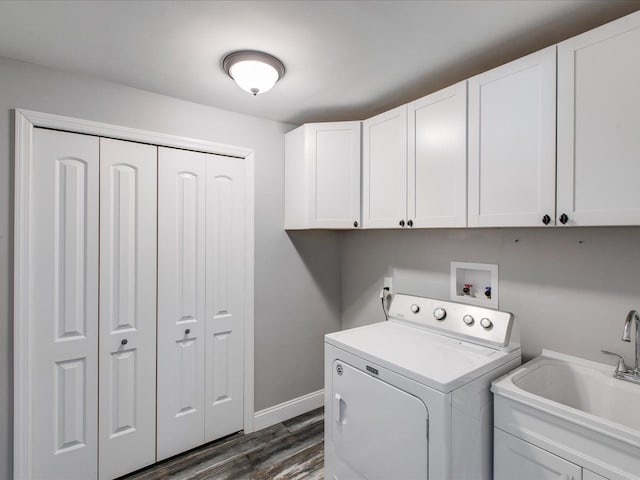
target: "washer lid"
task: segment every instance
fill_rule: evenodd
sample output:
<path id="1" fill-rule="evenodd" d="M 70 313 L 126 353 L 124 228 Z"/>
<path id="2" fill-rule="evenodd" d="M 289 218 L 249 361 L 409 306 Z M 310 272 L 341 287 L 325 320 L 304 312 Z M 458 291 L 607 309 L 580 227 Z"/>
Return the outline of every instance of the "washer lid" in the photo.
<path id="1" fill-rule="evenodd" d="M 391 321 L 369 325 L 326 335 L 325 342 L 347 351 L 444 393 L 452 391 L 505 363 L 521 355 L 518 347 L 499 349 L 477 345 L 435 333 L 397 321 Z"/>

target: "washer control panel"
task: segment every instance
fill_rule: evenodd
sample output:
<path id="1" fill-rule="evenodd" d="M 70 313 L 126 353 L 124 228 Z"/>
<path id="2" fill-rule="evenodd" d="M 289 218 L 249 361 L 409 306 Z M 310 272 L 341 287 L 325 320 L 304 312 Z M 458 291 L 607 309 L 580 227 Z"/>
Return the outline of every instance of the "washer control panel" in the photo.
<path id="1" fill-rule="evenodd" d="M 503 347 L 509 344 L 513 322 L 513 317 L 511 313 L 454 302 L 402 294 L 394 294 L 389 311 L 389 318 L 437 330 L 449 335 L 468 339 L 475 342 L 494 346 Z"/>

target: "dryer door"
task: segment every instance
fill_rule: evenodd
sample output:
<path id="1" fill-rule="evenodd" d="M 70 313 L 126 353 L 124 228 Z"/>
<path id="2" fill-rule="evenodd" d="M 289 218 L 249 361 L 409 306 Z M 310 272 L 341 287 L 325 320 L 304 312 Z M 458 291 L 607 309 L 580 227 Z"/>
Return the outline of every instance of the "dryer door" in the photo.
<path id="1" fill-rule="evenodd" d="M 406 480 L 428 479 L 428 410 L 422 401 L 416 397 L 336 359 L 333 366 L 332 396 L 333 404 L 330 408 L 333 416 L 333 444 L 335 455 L 366 480 L 408 479 Z"/>

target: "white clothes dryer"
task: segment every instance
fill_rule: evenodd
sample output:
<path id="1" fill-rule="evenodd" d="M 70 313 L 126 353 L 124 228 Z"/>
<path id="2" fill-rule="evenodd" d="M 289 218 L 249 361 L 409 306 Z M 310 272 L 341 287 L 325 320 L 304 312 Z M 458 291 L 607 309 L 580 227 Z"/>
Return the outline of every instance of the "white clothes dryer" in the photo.
<path id="1" fill-rule="evenodd" d="M 510 340 L 514 319 L 511 313 L 457 303 L 396 293 L 391 302 L 388 321 L 325 335 L 325 479 L 330 480 L 417 480 L 421 479 L 490 480 L 492 476 L 492 447 L 493 406 L 490 382 L 521 364 L 520 345 Z"/>

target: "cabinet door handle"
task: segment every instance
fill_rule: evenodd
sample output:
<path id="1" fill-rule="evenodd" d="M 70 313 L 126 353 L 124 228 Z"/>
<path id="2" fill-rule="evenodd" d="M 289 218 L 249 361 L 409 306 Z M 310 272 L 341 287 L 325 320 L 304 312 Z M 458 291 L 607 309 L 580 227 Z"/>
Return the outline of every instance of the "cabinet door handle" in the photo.
<path id="1" fill-rule="evenodd" d="M 569 217 L 564 213 L 560 215 L 559 220 L 563 225 L 567 223 L 569 219 Z"/>
<path id="2" fill-rule="evenodd" d="M 188 328 L 186 329 L 185 330 L 185 335 L 189 335 L 191 332 L 192 331 Z"/>
<path id="3" fill-rule="evenodd" d="M 411 227 L 413 226 L 413 222 L 410 218 L 407 223 L 408 226 Z"/>
<path id="4" fill-rule="evenodd" d="M 354 221 L 353 224 L 353 226 L 357 228 L 358 226 L 358 221 Z"/>
<path id="5" fill-rule="evenodd" d="M 400 226 L 403 227 L 405 226 L 405 222 L 404 220 L 400 220 L 399 223 Z"/>
<path id="6" fill-rule="evenodd" d="M 122 339 L 121 341 L 121 345 L 127 345 L 128 341 L 127 339 Z"/>
<path id="7" fill-rule="evenodd" d="M 549 215 L 544 215 L 542 219 L 542 221 L 544 225 L 548 225 L 550 223 L 551 219 Z"/>

